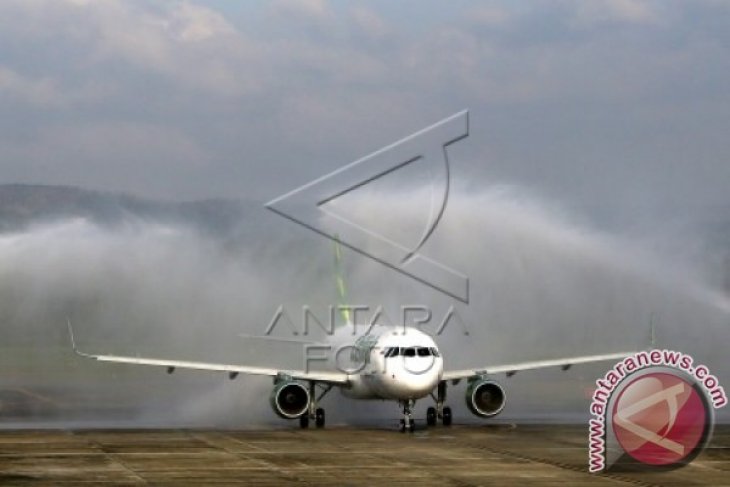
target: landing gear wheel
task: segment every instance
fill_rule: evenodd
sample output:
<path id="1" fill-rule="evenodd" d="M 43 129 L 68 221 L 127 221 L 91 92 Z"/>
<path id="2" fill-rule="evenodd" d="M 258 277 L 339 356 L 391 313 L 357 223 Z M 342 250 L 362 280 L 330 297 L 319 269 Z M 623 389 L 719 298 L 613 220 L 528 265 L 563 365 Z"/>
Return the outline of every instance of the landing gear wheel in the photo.
<path id="1" fill-rule="evenodd" d="M 323 408 L 317 408 L 315 412 L 315 423 L 317 428 L 321 428 L 324 427 L 325 423 L 325 412 Z"/>
<path id="2" fill-rule="evenodd" d="M 408 420 L 402 419 L 400 421 L 400 432 L 411 432 L 411 433 L 415 431 L 415 422 L 412 418 Z"/>
<path id="3" fill-rule="evenodd" d="M 443 408 L 442 417 L 442 422 L 444 426 L 450 426 L 452 423 L 452 413 L 451 408 L 447 406 Z"/>
<path id="4" fill-rule="evenodd" d="M 426 417 L 426 421 L 428 426 L 435 426 L 437 421 L 437 416 L 436 409 L 433 407 L 429 407 L 427 410 Z"/>
<path id="5" fill-rule="evenodd" d="M 301 429 L 307 429 L 309 426 L 309 417 L 308 413 L 306 413 L 299 417 L 300 425 Z"/>

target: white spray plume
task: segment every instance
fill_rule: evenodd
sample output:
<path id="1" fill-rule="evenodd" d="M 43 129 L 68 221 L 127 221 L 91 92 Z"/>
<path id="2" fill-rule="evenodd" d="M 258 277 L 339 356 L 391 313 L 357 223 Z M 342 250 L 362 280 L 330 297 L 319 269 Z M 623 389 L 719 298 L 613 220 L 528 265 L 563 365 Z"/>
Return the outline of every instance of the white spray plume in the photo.
<path id="1" fill-rule="evenodd" d="M 298 326 L 302 305 L 326 318 L 328 305 L 337 303 L 330 242 L 274 215 L 240 225 L 247 245 L 206 236 L 185 225 L 136 220 L 113 226 L 100 226 L 81 219 L 63 220 L 0 236 L 0 319 L 4 332 L 1 366 L 15 373 L 2 375 L 4 390 L 29 390 L 52 401 L 30 418 L 18 416 L 18 421 L 45 421 L 47 412 L 60 422 L 88 421 L 103 424 L 252 426 L 279 423 L 268 407 L 269 379 L 240 377 L 232 382 L 223 374 L 178 371 L 170 377 L 162 370 L 102 364 L 72 356 L 66 335 L 65 316 L 72 318 L 81 349 L 206 361 L 248 363 L 289 368 L 302 366 L 301 351 L 284 343 L 274 344 L 239 338 L 239 333 L 262 336 L 279 306 L 283 305 Z M 448 367 L 459 368 L 501 362 L 630 349 L 647 345 L 649 318 L 656 319 L 660 345 L 692 353 L 721 379 L 730 377 L 724 346 L 729 334 L 727 297 L 685 274 L 678 262 L 667 262 L 635 244 L 581 228 L 534 199 L 513 190 L 498 188 L 453 192 L 443 219 L 422 252 L 469 275 L 471 303 L 463 304 L 354 252 L 345 252 L 345 271 L 352 303 L 385 308 L 387 316 L 398 317 L 400 305 L 422 304 L 431 307 L 437 320 L 453 305 L 463 325 L 448 327 L 438 339 Z M 612 364 L 601 364 L 563 373 L 554 371 L 519 374 L 505 382 L 510 399 L 504 418 L 566 419 L 581 420 L 588 416 L 584 390 Z M 432 198 L 428 190 L 416 189 L 388 195 L 361 194 L 342 201 L 338 208 L 357 222 L 395 239 L 409 240 L 425 221 L 423 200 Z M 397 415 L 395 404 L 353 404 L 333 393 L 323 401 L 333 422 L 356 422 Z M 460 418 L 469 418 L 460 389 L 450 392 L 450 400 Z"/>

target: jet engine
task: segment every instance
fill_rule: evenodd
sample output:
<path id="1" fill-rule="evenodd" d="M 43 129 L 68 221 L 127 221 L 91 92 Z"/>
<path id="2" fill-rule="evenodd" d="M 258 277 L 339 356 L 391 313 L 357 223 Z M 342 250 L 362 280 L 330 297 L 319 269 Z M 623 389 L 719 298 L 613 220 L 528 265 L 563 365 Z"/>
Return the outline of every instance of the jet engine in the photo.
<path id="1" fill-rule="evenodd" d="M 283 380 L 276 383 L 274 388 L 270 396 L 270 403 L 276 414 L 282 418 L 287 419 L 295 419 L 306 413 L 310 400 L 310 395 L 306 386 L 300 382 L 289 380 Z"/>
<path id="2" fill-rule="evenodd" d="M 466 392 L 466 403 L 470 411 L 475 415 L 488 418 L 499 414 L 505 406 L 506 396 L 505 392 L 499 383 L 482 377 L 478 377 L 473 379 L 469 380 Z"/>

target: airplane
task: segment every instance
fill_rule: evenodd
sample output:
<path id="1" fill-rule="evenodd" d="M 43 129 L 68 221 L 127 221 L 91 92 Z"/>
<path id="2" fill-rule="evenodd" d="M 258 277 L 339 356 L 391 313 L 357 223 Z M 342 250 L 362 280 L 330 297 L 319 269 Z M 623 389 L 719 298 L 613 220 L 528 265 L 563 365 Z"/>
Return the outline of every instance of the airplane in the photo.
<path id="1" fill-rule="evenodd" d="M 308 428 L 311 419 L 319 429 L 325 425 L 325 411 L 318 403 L 335 387 L 345 396 L 354 399 L 376 399 L 397 401 L 402 409 L 400 432 L 412 432 L 416 429 L 412 412 L 416 401 L 430 395 L 436 404 L 427 408 L 426 421 L 427 426 L 435 426 L 439 418 L 444 426 L 452 425 L 452 409 L 445 404 L 448 384 L 457 385 L 462 379 L 467 381 L 465 398 L 468 409 L 475 415 L 484 418 L 494 417 L 504 409 L 506 402 L 506 391 L 492 376 L 505 372 L 508 377 L 517 372 L 550 367 L 561 367 L 564 371 L 577 364 L 621 359 L 637 351 L 633 351 L 502 364 L 484 365 L 466 369 L 452 370 L 445 369 L 443 355 L 434 339 L 423 331 L 408 327 L 370 326 L 365 334 L 357 337 L 343 326 L 334 332 L 326 345 L 329 349 L 350 351 L 350 358 L 357 366 L 353 368 L 321 371 L 305 370 L 288 370 L 254 366 L 88 353 L 80 351 L 76 344 L 70 320 L 67 325 L 72 348 L 77 355 L 97 361 L 163 367 L 171 374 L 177 369 L 185 369 L 226 372 L 233 381 L 240 373 L 273 377 L 273 389 L 270 395 L 270 403 L 275 413 L 283 419 L 294 420 L 298 419 L 302 428 Z M 346 324 L 353 325 L 348 306 L 340 306 Z M 338 272 L 337 285 L 341 299 L 345 299 L 344 283 Z M 336 240 L 336 263 L 339 267 L 340 251 Z"/>

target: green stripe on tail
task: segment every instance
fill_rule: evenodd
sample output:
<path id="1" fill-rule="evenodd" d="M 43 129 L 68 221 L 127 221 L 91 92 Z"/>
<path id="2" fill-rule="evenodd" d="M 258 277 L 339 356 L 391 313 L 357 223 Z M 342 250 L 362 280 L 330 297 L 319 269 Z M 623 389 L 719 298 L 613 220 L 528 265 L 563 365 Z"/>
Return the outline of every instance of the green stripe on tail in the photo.
<path id="1" fill-rule="evenodd" d="M 335 235 L 334 241 L 335 249 L 335 273 L 336 285 L 338 293 L 338 307 L 345 324 L 349 325 L 352 324 L 351 314 L 351 310 L 347 301 L 347 293 L 342 271 L 342 266 L 341 262 L 342 256 L 341 246 L 339 236 Z"/>

